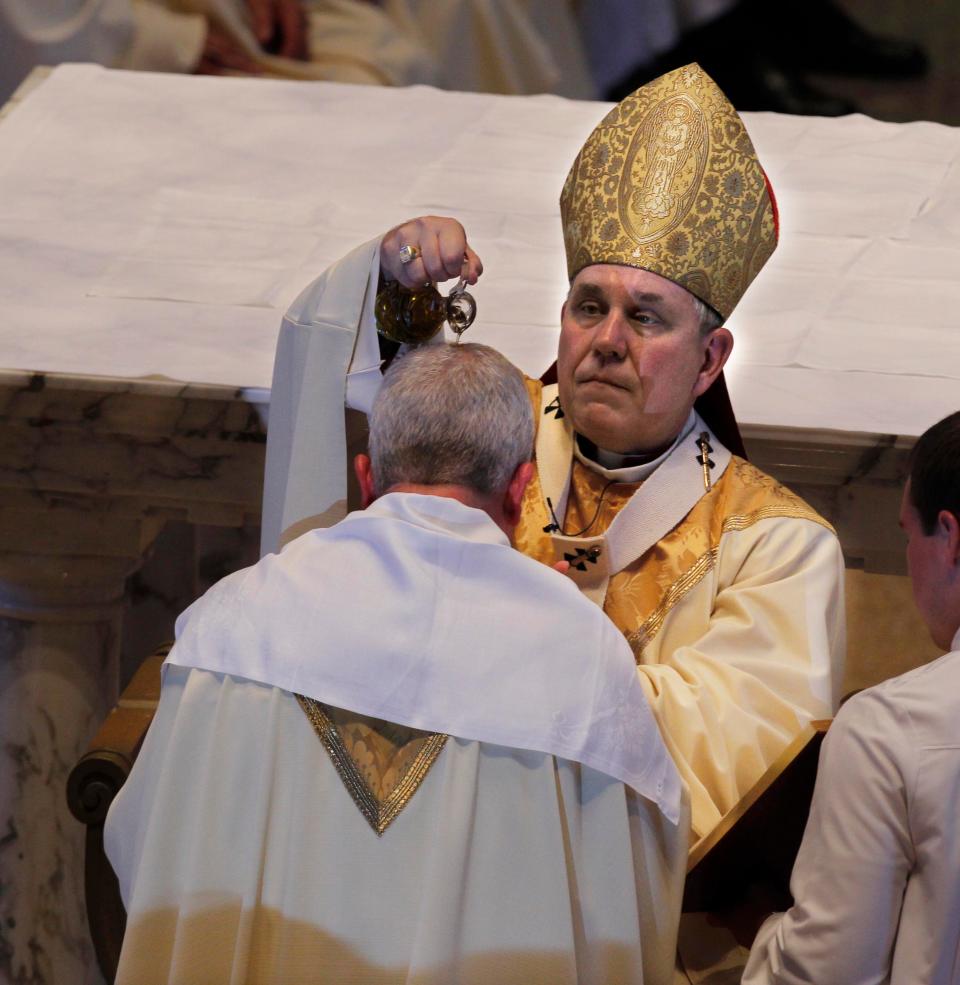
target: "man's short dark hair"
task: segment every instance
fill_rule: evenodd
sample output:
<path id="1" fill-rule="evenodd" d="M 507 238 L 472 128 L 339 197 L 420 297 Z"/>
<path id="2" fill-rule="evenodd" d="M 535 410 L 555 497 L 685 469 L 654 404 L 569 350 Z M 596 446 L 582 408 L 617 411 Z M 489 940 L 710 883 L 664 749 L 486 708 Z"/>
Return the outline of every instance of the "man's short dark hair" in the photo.
<path id="1" fill-rule="evenodd" d="M 960 410 L 950 415 L 928 429 L 917 441 L 910 458 L 910 502 L 918 512 L 922 530 L 928 536 L 934 533 L 940 512 L 946 510 L 960 519 Z"/>

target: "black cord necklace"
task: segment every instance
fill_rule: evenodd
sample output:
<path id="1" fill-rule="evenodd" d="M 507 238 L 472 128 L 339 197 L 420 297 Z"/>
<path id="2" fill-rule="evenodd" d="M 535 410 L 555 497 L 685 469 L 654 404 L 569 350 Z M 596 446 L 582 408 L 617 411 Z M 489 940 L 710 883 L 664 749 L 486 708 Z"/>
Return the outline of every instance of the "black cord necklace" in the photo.
<path id="1" fill-rule="evenodd" d="M 594 524 L 597 521 L 606 491 L 617 481 L 611 478 L 604 486 L 601 492 L 594 515 L 586 526 L 576 533 L 568 533 L 564 532 L 561 525 L 558 520 L 550 497 L 546 497 L 546 503 L 550 512 L 552 522 L 543 527 L 543 533 L 550 533 L 559 532 L 562 536 L 573 537 L 579 537 L 584 535 Z"/>

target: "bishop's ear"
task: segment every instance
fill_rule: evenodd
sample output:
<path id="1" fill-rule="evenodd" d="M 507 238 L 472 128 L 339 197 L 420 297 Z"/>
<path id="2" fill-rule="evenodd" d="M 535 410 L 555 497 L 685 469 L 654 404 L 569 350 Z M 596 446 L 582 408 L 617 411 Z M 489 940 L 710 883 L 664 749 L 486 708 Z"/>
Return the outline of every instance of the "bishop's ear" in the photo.
<path id="1" fill-rule="evenodd" d="M 734 342 L 732 334 L 726 327 L 721 326 L 714 329 L 702 339 L 703 351 L 703 360 L 700 372 L 694 388 L 693 397 L 698 397 L 708 389 L 720 374 L 732 351 Z"/>

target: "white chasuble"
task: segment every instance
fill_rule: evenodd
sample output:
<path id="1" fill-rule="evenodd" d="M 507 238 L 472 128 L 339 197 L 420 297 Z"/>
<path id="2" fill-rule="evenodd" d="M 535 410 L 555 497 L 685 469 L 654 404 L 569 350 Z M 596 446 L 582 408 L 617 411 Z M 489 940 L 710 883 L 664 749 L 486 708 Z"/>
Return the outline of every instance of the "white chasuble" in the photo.
<path id="1" fill-rule="evenodd" d="M 380 837 L 364 820 L 294 696 L 280 689 L 210 672 L 169 666 L 158 718 L 110 817 L 106 835 L 109 854 L 120 875 L 129 917 L 117 985 L 315 985 L 318 981 L 366 985 L 489 985 L 666 984 L 671 982 L 687 845 L 687 827 L 670 823 L 647 801 L 602 773 L 553 756 L 450 737 L 413 797 Z"/>
<path id="2" fill-rule="evenodd" d="M 311 531 L 253 567 L 223 579 L 178 620 L 178 640 L 165 665 L 160 707 L 129 779 L 111 807 L 104 838 L 129 913 L 119 983 L 361 982 L 368 983 L 670 983 L 690 827 L 687 800 L 636 676 L 630 649 L 604 615 L 564 577 L 516 552 L 486 514 L 449 499 L 392 493 L 328 530 Z M 374 773 L 353 741 L 354 772 L 336 757 L 346 748 L 326 726 L 354 727 L 342 708 L 421 732 L 394 779 L 375 790 L 383 770 L 366 785 L 381 801 L 365 811 L 350 778 Z"/>

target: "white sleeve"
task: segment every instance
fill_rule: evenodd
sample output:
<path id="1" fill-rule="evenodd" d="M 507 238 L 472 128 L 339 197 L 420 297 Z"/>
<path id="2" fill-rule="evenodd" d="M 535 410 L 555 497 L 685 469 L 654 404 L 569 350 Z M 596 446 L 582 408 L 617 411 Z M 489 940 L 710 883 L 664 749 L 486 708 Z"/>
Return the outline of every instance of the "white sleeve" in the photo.
<path id="1" fill-rule="evenodd" d="M 347 470 L 343 407 L 369 414 L 382 380 L 380 349 L 375 323 L 375 304 L 380 271 L 379 237 L 353 250 L 310 284 L 291 305 L 283 319 L 277 344 L 270 404 L 262 522 L 261 555 L 276 551 L 293 536 L 315 527 L 331 525 L 346 514 Z M 440 342 L 450 338 L 448 328 L 433 341 Z"/>
<path id="2" fill-rule="evenodd" d="M 691 793 L 694 829 L 699 837 L 707 833 L 730 811 L 809 720 L 831 717 L 842 673 L 845 648 L 842 553 L 833 531 L 810 520 L 775 516 L 722 536 L 715 568 L 686 594 L 671 610 L 650 654 L 643 657 L 638 672 L 667 744 Z"/>
<path id="3" fill-rule="evenodd" d="M 891 960 L 906 883 L 914 862 L 908 819 L 909 764 L 897 741 L 904 728 L 893 710 L 868 692 L 851 700 L 840 712 L 824 741 L 812 808 L 790 882 L 795 905 L 784 914 L 775 914 L 764 923 L 754 943 L 743 979 L 744 985 L 795 985 L 843 981 L 844 985 L 877 985 L 889 981 Z"/>
<path id="4" fill-rule="evenodd" d="M 298 296 L 283 318 L 277 345 L 270 402 L 262 519 L 261 554 L 275 552 L 291 538 L 313 527 L 330 525 L 346 515 L 347 473 L 344 405 L 368 412 L 380 382 L 380 359 L 373 318 L 379 263 L 379 238 L 361 246 L 323 273 Z"/>
<path id="5" fill-rule="evenodd" d="M 366 293 L 358 327 L 356 342 L 346 381 L 346 407 L 369 414 L 382 380 L 380 348 L 375 322 L 375 303 L 380 271 L 379 248 L 372 250 L 368 279 L 364 288 Z"/>

